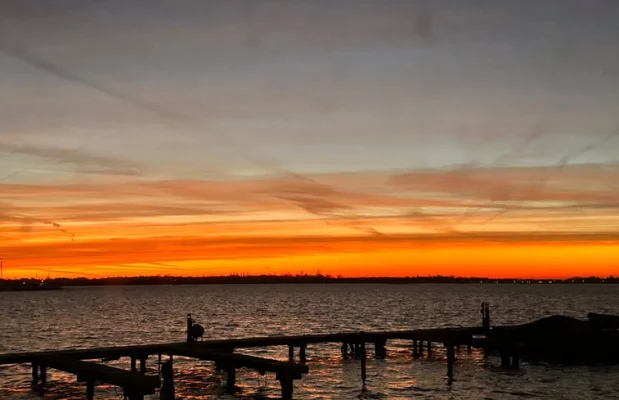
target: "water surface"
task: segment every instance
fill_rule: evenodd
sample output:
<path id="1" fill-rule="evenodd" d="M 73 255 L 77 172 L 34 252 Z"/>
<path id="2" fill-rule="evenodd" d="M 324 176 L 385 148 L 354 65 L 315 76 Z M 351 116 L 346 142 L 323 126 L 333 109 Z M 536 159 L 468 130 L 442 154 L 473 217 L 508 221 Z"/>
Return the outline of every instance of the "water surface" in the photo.
<path id="1" fill-rule="evenodd" d="M 592 311 L 619 314 L 619 285 L 550 285 L 462 284 L 384 285 L 362 284 L 232 285 L 107 287 L 71 288 L 56 292 L 22 292 L 0 293 L 0 353 L 6 352 L 179 341 L 184 340 L 185 316 L 188 311 L 206 328 L 205 338 L 227 338 L 253 336 L 336 332 L 350 330 L 388 330 L 480 324 L 479 304 L 483 301 L 490 302 L 492 324 L 518 323 L 557 313 L 581 317 Z M 522 363 L 520 371 L 505 372 L 497 368 L 499 361 L 491 357 L 486 360 L 480 351 L 458 353 L 453 383 L 447 380 L 444 353 L 439 347 L 430 358 L 412 359 L 410 342 L 388 342 L 388 360 L 368 360 L 368 388 L 361 390 L 359 361 L 341 359 L 338 344 L 308 346 L 309 374 L 295 384 L 295 399 L 512 399 L 529 398 L 552 399 L 600 399 L 619 398 L 618 367 L 562 367 Z M 236 373 L 240 392 L 232 396 L 225 393 L 225 373 L 216 372 L 211 363 L 175 358 L 177 396 L 184 399 L 266 399 L 279 397 L 280 387 L 272 374 L 262 378 L 255 371 L 243 370 Z M 74 377 L 54 370 L 49 371 L 49 386 L 44 394 L 30 389 L 30 370 L 25 366 L 0 367 L 0 399 L 82 399 L 86 390 Z M 287 360 L 287 348 L 238 350 L 244 353 Z M 123 395 L 113 387 L 98 386 L 96 399 L 117 399 Z M 122 359 L 109 364 L 129 369 L 129 359 Z M 149 372 L 156 373 L 156 359 L 148 360 Z"/>

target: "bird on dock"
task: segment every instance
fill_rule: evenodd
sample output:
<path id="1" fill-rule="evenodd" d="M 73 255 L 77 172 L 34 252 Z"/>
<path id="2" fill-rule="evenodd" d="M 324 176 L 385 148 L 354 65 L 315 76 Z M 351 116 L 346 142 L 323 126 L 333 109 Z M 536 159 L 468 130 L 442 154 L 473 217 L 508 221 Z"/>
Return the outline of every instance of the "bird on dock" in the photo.
<path id="1" fill-rule="evenodd" d="M 192 337 L 193 341 L 195 341 L 199 338 L 202 339 L 204 334 L 204 328 L 199 324 L 193 324 L 191 327 L 189 332 L 191 337 Z"/>

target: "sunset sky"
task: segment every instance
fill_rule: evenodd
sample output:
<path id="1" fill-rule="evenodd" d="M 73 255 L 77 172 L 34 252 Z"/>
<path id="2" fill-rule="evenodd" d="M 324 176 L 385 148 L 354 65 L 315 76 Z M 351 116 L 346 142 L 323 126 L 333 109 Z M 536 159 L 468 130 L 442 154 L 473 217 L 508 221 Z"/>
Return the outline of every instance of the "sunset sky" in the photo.
<path id="1" fill-rule="evenodd" d="M 619 2 L 595 0 L 502 1 L 420 0 L 177 0 L 43 1 L 23 0 L 4 4 L 0 17 L 0 259 L 4 259 L 4 277 L 56 276 L 277 274 L 304 272 L 351 276 L 480 275 L 496 277 L 558 277 L 619 274 Z"/>

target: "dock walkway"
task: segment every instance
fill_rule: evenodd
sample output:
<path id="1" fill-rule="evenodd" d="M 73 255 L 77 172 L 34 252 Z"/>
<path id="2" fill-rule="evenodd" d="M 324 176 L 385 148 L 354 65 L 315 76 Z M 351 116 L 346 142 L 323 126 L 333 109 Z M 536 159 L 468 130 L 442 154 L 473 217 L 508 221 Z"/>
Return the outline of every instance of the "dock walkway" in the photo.
<path id="1" fill-rule="evenodd" d="M 31 363 L 33 370 L 33 384 L 39 383 L 39 370 L 41 374 L 41 383 L 45 384 L 45 368 L 53 368 L 77 375 L 78 380 L 86 381 L 88 399 L 92 399 L 95 382 L 102 382 L 120 386 L 131 400 L 142 399 L 144 394 L 151 394 L 159 384 L 159 377 L 146 376 L 146 361 L 150 356 L 157 355 L 160 363 L 161 355 L 190 357 L 201 360 L 214 361 L 218 369 L 226 370 L 228 374 L 227 384 L 229 389 L 234 389 L 237 369 L 248 368 L 256 370 L 260 373 L 274 372 L 281 385 L 283 399 L 292 399 L 293 381 L 300 378 L 310 370 L 305 364 L 308 345 L 320 343 L 342 343 L 342 356 L 348 356 L 348 345 L 352 350 L 352 356 L 361 360 L 362 378 L 365 382 L 366 343 L 373 343 L 375 358 L 386 358 L 386 341 L 396 339 L 411 340 L 414 356 L 422 355 L 425 347 L 430 354 L 433 343 L 441 344 L 446 348 L 448 375 L 452 375 L 455 358 L 455 347 L 462 345 L 471 346 L 475 341 L 475 337 L 488 331 L 481 327 L 463 327 L 461 328 L 445 328 L 368 332 L 348 332 L 302 335 L 209 340 L 195 342 L 188 337 L 187 342 L 180 342 L 126 346 L 5 354 L 0 354 L 0 365 L 23 363 Z M 289 358 L 287 362 L 233 353 L 237 349 L 268 346 L 288 346 Z M 83 360 L 115 360 L 123 357 L 131 357 L 131 370 L 125 370 Z M 299 363 L 295 363 L 295 348 L 299 349 Z M 140 360 L 140 372 L 136 367 L 136 360 Z"/>

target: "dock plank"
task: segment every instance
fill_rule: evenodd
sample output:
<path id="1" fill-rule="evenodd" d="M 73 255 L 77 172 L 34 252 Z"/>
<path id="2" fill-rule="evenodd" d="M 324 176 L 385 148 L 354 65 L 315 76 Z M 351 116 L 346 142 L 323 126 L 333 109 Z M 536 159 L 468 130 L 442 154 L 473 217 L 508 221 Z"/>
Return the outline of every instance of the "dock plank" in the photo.
<path id="1" fill-rule="evenodd" d="M 302 346 L 318 343 L 339 343 L 346 342 L 350 343 L 364 341 L 369 343 L 383 339 L 410 339 L 457 344 L 465 344 L 474 335 L 479 335 L 486 332 L 482 327 L 463 327 L 461 328 L 441 328 L 370 332 L 348 332 L 302 335 L 206 340 L 198 342 L 201 346 L 217 349 L 229 349 L 274 346 Z M 185 342 L 174 342 L 170 343 L 79 349 L 17 353 L 0 354 L 0 365 L 23 363 L 28 363 L 37 358 L 44 357 L 67 357 L 84 360 L 126 357 L 134 357 L 138 358 L 156 354 L 168 354 L 177 347 L 185 344 Z"/>

